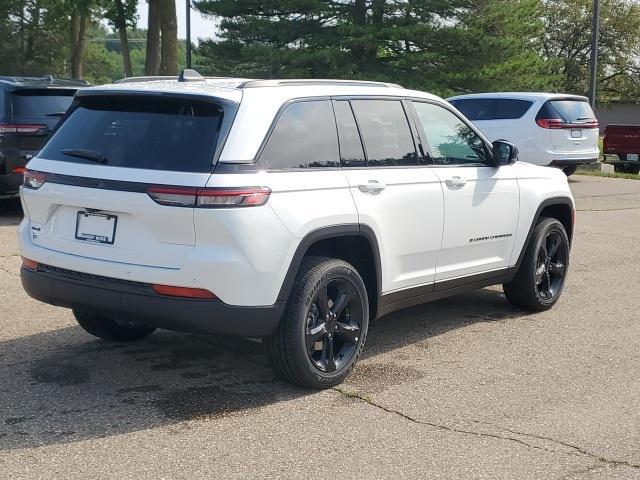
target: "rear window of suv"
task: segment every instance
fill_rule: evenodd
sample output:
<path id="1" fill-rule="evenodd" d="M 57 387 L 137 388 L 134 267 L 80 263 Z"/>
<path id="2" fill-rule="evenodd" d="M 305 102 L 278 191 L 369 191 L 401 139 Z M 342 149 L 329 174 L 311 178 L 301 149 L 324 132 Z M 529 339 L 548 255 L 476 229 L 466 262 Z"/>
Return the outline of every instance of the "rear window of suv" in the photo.
<path id="1" fill-rule="evenodd" d="M 517 99 L 493 98 L 476 98 L 474 99 L 463 99 L 451 100 L 451 104 L 461 111 L 470 121 L 516 119 L 521 118 L 529 109 L 533 105 L 531 101 Z"/>
<path id="2" fill-rule="evenodd" d="M 12 101 L 13 115 L 16 117 L 34 117 L 59 116 L 65 112 L 71 104 L 75 93 L 75 89 L 20 89 L 12 91 Z"/>
<path id="3" fill-rule="evenodd" d="M 108 166 L 160 170 L 198 172 L 208 172 L 212 170 L 214 156 L 221 130 L 224 113 L 223 107 L 217 104 L 188 98 L 159 98 L 155 96 L 97 96 L 82 98 L 40 153 L 41 158 L 80 163 L 91 163 L 89 159 L 67 154 L 73 150 L 88 150 L 103 158 L 102 163 Z"/>
<path id="4" fill-rule="evenodd" d="M 562 120 L 567 123 L 582 123 L 588 121 L 594 121 L 596 117 L 587 100 L 575 99 L 561 99 L 557 100 L 549 100 L 543 105 L 537 115 L 536 119 L 557 119 Z"/>

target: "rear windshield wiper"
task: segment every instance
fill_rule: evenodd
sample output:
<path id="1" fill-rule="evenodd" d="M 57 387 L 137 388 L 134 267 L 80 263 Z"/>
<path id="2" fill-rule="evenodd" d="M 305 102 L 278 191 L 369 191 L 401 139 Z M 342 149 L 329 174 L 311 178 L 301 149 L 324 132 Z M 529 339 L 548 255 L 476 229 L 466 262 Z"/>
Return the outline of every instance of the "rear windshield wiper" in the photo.
<path id="1" fill-rule="evenodd" d="M 67 112 L 61 111 L 63 112 L 56 112 L 48 113 L 44 116 L 51 117 L 62 117 Z"/>
<path id="2" fill-rule="evenodd" d="M 61 152 L 66 155 L 86 159 L 94 162 L 103 164 L 107 162 L 107 159 L 99 152 L 93 150 L 85 149 L 65 149 Z"/>

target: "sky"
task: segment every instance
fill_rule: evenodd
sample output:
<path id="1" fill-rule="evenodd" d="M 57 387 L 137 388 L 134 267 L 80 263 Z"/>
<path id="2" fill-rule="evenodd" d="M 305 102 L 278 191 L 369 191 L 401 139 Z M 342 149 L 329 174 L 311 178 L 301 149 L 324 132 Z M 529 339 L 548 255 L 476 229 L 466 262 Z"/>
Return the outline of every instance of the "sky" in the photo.
<path id="1" fill-rule="evenodd" d="M 192 8 L 191 17 L 191 34 L 193 43 L 198 43 L 198 38 L 211 38 L 215 37 L 216 27 L 215 21 L 209 17 L 205 17 Z M 178 28 L 178 37 L 182 39 L 186 38 L 186 0 L 176 0 L 176 5 Z M 138 27 L 146 29 L 148 22 L 148 5 L 146 0 L 139 0 L 137 11 L 139 17 L 138 22 Z"/>

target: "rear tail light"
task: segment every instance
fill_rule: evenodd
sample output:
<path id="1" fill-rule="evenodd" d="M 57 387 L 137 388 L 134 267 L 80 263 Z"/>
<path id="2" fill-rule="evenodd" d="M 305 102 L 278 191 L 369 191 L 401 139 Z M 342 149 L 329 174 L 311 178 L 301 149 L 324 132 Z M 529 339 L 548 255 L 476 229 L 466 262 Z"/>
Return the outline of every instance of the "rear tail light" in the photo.
<path id="1" fill-rule="evenodd" d="M 24 180 L 23 185 L 25 188 L 34 189 L 32 190 L 39 189 L 46 181 L 46 175 L 45 173 L 28 170 L 24 171 Z"/>
<path id="2" fill-rule="evenodd" d="M 562 129 L 567 124 L 563 120 L 559 119 L 551 119 L 539 118 L 541 119 L 536 119 L 536 123 L 541 127 L 547 129 Z"/>
<path id="3" fill-rule="evenodd" d="M 209 188 L 175 187 L 154 186 L 147 189 L 147 193 L 156 203 L 167 206 L 173 206 L 197 208 L 217 208 L 240 207 L 258 206 L 266 204 L 272 190 L 266 187 L 253 187 L 231 188 L 219 187 Z"/>
<path id="4" fill-rule="evenodd" d="M 561 119 L 554 118 L 548 119 L 544 118 L 540 118 L 536 120 L 537 125 L 543 128 L 548 129 L 595 129 L 599 127 L 598 121 L 596 120 L 591 121 L 582 123 L 568 123 Z"/>
<path id="5" fill-rule="evenodd" d="M 23 174 L 26 172 L 26 168 L 24 167 L 17 167 L 17 168 L 12 169 L 10 173 Z"/>
<path id="6" fill-rule="evenodd" d="M 23 257 L 22 258 L 22 266 L 27 269 L 32 271 L 36 271 L 37 270 L 39 265 L 36 261 Z"/>
<path id="7" fill-rule="evenodd" d="M 0 134 L 17 133 L 35 133 L 41 130 L 48 128 L 47 125 L 35 124 L 0 124 Z"/>
<path id="8" fill-rule="evenodd" d="M 185 287 L 180 287 L 157 284 L 152 285 L 152 287 L 155 292 L 164 296 L 200 299 L 216 299 L 217 297 L 211 292 L 205 289 Z"/>

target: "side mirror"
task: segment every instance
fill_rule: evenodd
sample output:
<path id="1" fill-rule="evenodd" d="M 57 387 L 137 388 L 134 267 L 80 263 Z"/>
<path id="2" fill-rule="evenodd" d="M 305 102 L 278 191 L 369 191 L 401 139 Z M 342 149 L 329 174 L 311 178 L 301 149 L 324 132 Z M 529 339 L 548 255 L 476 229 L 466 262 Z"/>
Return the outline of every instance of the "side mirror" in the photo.
<path id="1" fill-rule="evenodd" d="M 518 152 L 517 147 L 513 144 L 509 142 L 502 140 L 497 140 L 492 143 L 493 149 L 493 154 L 495 165 L 496 167 L 512 164 L 516 162 L 518 157 Z"/>

